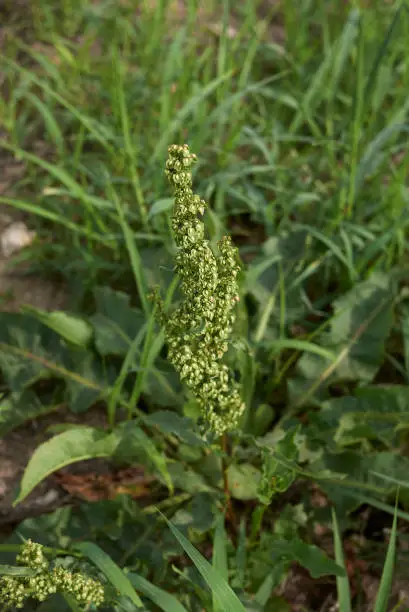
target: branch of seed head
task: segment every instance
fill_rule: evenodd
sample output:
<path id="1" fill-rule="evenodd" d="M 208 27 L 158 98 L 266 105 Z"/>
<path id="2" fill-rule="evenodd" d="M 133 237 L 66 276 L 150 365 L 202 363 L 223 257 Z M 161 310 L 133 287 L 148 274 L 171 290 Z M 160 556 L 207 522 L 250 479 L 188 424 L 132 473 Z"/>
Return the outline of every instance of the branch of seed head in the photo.
<path id="1" fill-rule="evenodd" d="M 228 368 L 220 362 L 227 349 L 235 317 L 233 309 L 239 299 L 237 277 L 240 269 L 237 252 L 229 237 L 223 237 L 218 246 L 220 254 L 216 257 L 204 235 L 204 226 L 197 216 L 203 214 L 208 204 L 193 192 L 191 168 L 197 157 L 190 153 L 188 146 L 171 145 L 165 171 L 175 191 L 175 203 L 172 221 L 173 232 L 178 250 L 176 257 L 176 268 L 181 280 L 181 288 L 185 298 L 181 305 L 168 315 L 164 312 L 163 304 L 156 291 L 154 298 L 158 306 L 158 319 L 165 330 L 165 337 L 168 347 L 168 358 L 179 373 L 181 378 L 192 391 L 199 402 L 207 427 L 218 435 L 236 427 L 244 409 L 239 386 L 231 377 Z"/>
<path id="2" fill-rule="evenodd" d="M 34 576 L 26 577 L 16 577 L 4 576 L 0 578 L 0 602 L 22 609 L 25 601 L 30 597 L 43 602 L 48 596 L 60 591 L 67 592 L 73 595 L 79 605 L 85 606 L 91 603 L 98 607 L 104 602 L 104 589 L 101 583 L 78 572 L 73 573 L 61 567 L 55 567 L 51 570 L 43 552 L 43 546 L 28 539 L 25 543 L 20 553 L 16 558 L 16 563 L 37 571 Z"/>

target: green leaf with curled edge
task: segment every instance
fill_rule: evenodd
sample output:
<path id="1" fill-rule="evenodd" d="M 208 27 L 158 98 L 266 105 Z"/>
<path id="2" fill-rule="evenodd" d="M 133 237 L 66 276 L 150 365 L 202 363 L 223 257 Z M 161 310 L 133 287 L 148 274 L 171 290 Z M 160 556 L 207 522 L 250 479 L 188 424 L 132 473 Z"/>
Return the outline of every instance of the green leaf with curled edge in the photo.
<path id="1" fill-rule="evenodd" d="M 314 545 L 310 545 L 297 538 L 290 540 L 278 540 L 273 544 L 271 554 L 273 563 L 277 563 L 281 560 L 292 561 L 296 561 L 301 565 L 308 570 L 313 578 L 318 578 L 324 575 L 335 575 L 341 577 L 345 577 L 345 570 L 334 561 L 328 557 L 321 549 Z"/>
<path id="2" fill-rule="evenodd" d="M 296 426 L 288 430 L 284 438 L 278 442 L 273 451 L 265 447 L 262 452 L 263 454 L 263 465 L 261 478 L 257 492 L 257 496 L 260 502 L 265 505 L 269 505 L 274 495 L 285 492 L 291 485 L 294 481 L 296 476 L 295 463 L 298 457 L 299 451 L 295 442 L 295 438 L 301 426 Z"/>

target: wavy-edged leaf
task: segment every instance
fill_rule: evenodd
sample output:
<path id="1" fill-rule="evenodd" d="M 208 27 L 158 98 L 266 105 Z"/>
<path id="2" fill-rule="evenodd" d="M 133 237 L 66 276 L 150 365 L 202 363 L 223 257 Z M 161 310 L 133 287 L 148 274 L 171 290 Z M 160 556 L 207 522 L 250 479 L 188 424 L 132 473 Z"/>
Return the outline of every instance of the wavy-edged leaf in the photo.
<path id="1" fill-rule="evenodd" d="M 323 403 L 320 411 L 312 417 L 312 427 L 321 431 L 325 430 L 336 443 L 339 448 L 362 444 L 367 448 L 368 444 L 380 442 L 393 450 L 399 442 L 399 433 L 409 429 L 409 387 L 402 385 L 374 385 L 357 389 L 353 396 L 346 396 L 329 400 Z"/>
<path id="2" fill-rule="evenodd" d="M 100 397 L 105 391 L 106 386 L 103 371 L 91 352 L 81 349 L 68 347 L 57 333 L 50 329 L 38 320 L 19 313 L 0 313 L 0 368 L 10 390 L 18 392 L 42 379 L 57 378 L 65 381 L 70 407 L 75 411 L 82 411 L 86 409 Z"/>
<path id="3" fill-rule="evenodd" d="M 406 481 L 409 468 L 409 458 L 393 452 L 373 452 L 363 455 L 361 451 L 357 452 L 348 450 L 338 453 L 330 452 L 324 453 L 321 459 L 311 466 L 310 471 L 315 473 L 317 469 L 324 468 L 327 472 L 327 476 L 320 478 L 320 486 L 336 505 L 337 513 L 343 515 L 356 509 L 363 503 L 367 503 L 368 494 L 372 495 L 376 504 L 381 499 L 386 499 L 395 494 L 398 488 L 395 481 Z M 388 474 L 390 480 L 380 484 L 378 474 Z M 406 504 L 409 499 L 407 491 L 401 491 L 400 497 Z M 340 481 L 340 474 L 345 474 L 345 478 Z M 331 480 L 331 474 L 335 476 Z"/>
<path id="4" fill-rule="evenodd" d="M 118 442 L 118 436 L 114 433 L 109 434 L 91 427 L 80 427 L 71 429 L 54 437 L 40 445 L 34 452 L 25 470 L 21 483 L 19 494 L 12 504 L 15 506 L 26 498 L 31 491 L 43 480 L 52 473 L 74 462 L 100 457 L 112 457 Z"/>
<path id="5" fill-rule="evenodd" d="M 345 576 L 345 570 L 341 567 L 333 560 L 326 556 L 324 552 L 316 546 L 308 544 L 296 538 L 289 540 L 279 540 L 274 543 L 272 553 L 273 562 L 283 560 L 297 561 L 301 565 L 308 570 L 313 578 L 318 578 L 325 575 Z"/>
<path id="6" fill-rule="evenodd" d="M 309 353 L 302 356 L 297 365 L 297 377 L 289 382 L 291 403 L 296 406 L 302 405 L 319 391 L 336 381 L 349 381 L 372 382 L 384 358 L 386 340 L 390 332 L 392 323 L 394 294 L 390 275 L 374 274 L 369 280 L 359 283 L 346 294 L 334 302 L 334 312 L 329 333 L 322 336 L 320 344 L 336 353 L 336 359 L 330 364 L 318 355 Z"/>

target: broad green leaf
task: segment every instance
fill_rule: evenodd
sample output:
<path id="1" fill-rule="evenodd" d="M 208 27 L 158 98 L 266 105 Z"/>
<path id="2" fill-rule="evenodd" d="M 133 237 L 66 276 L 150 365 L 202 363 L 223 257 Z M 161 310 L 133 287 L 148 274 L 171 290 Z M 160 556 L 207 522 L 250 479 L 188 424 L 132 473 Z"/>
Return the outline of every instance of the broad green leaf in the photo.
<path id="1" fill-rule="evenodd" d="M 258 486 L 260 479 L 260 471 L 252 465 L 247 463 L 244 463 L 239 465 L 231 464 L 227 470 L 227 477 L 229 490 L 233 498 L 241 500 L 257 499 L 258 490 Z"/>
<path id="2" fill-rule="evenodd" d="M 52 438 L 38 447 L 34 452 L 26 468 L 21 482 L 20 491 L 12 506 L 15 506 L 23 501 L 34 488 L 39 483 L 52 473 L 66 466 L 78 461 L 100 457 L 112 457 L 118 442 L 117 434 L 109 434 L 91 427 L 82 427 L 69 430 Z"/>
<path id="3" fill-rule="evenodd" d="M 214 494 L 215 490 L 209 485 L 201 474 L 191 469 L 187 469 L 185 464 L 180 462 L 173 462 L 168 465 L 168 470 L 175 488 L 184 491 L 193 495 L 199 493 L 211 492 Z"/>
<path id="4" fill-rule="evenodd" d="M 98 546 L 91 542 L 81 542 L 74 545 L 74 548 L 78 550 L 91 560 L 106 577 L 114 587 L 118 590 L 120 594 L 128 597 L 134 603 L 137 608 L 142 608 L 144 607 L 142 602 L 129 579 L 120 567 Z"/>
<path id="5" fill-rule="evenodd" d="M 201 492 L 194 495 L 192 501 L 190 510 L 192 518 L 192 526 L 194 529 L 204 533 L 210 530 L 213 526 L 215 521 L 216 503 L 214 496 L 207 492 Z"/>
<path id="6" fill-rule="evenodd" d="M 332 399 L 323 403 L 320 411 L 311 419 L 315 427 L 326 431 L 334 440 L 339 448 L 360 444 L 366 449 L 372 443 L 376 444 L 380 442 L 391 448 L 395 448 L 399 443 L 400 432 L 409 429 L 409 387 L 401 385 L 376 385 L 356 389 L 353 396 L 346 396 Z"/>
<path id="7" fill-rule="evenodd" d="M 357 508 L 369 494 L 385 500 L 396 493 L 398 487 L 394 483 L 392 479 L 406 481 L 409 468 L 409 459 L 394 452 L 373 452 L 364 454 L 350 450 L 337 453 L 324 453 L 321 460 L 309 469 L 313 472 L 320 464 L 331 473 L 338 474 L 342 473 L 346 475 L 343 480 L 339 480 L 339 476 L 335 476 L 332 482 L 329 476 L 319 480 L 321 487 L 336 505 L 337 513 L 343 515 Z M 389 475 L 391 482 L 384 482 L 380 483 L 376 473 L 383 473 Z M 400 496 L 405 503 L 409 499 L 406 491 L 401 491 Z"/>
<path id="8" fill-rule="evenodd" d="M 57 335 L 37 321 L 19 313 L 0 313 L 0 366 L 10 388 L 18 392 L 23 388 L 32 384 L 42 378 L 47 378 L 58 375 L 58 356 L 61 352 L 61 341 Z"/>
<path id="9" fill-rule="evenodd" d="M 94 295 L 96 306 L 96 314 L 90 317 L 90 321 L 94 328 L 96 346 L 99 352 L 102 356 L 113 355 L 126 356 L 127 353 L 134 339 L 141 331 L 145 322 L 144 316 L 142 312 L 130 306 L 130 298 L 127 294 L 113 290 L 108 287 L 101 287 L 94 290 Z"/>
<path id="10" fill-rule="evenodd" d="M 183 401 L 184 394 L 180 378 L 175 370 L 165 359 L 158 357 L 155 362 L 156 369 L 151 369 L 148 373 L 147 379 L 145 380 L 144 393 L 152 404 L 158 407 L 168 408 L 171 407 L 179 407 Z"/>
<path id="11" fill-rule="evenodd" d="M 357 284 L 346 294 L 334 302 L 334 312 L 329 333 L 322 335 L 320 343 L 337 355 L 335 360 L 331 363 L 316 354 L 305 353 L 297 363 L 297 377 L 289 382 L 290 400 L 293 405 L 299 406 L 305 403 L 319 391 L 336 381 L 347 381 L 372 382 L 384 358 L 386 340 L 389 335 L 392 323 L 393 291 L 390 276 L 375 274 L 368 280 Z"/>
<path id="12" fill-rule="evenodd" d="M 346 570 L 341 533 L 340 532 L 335 510 L 332 508 L 332 515 L 333 531 L 334 543 L 335 559 L 338 565 L 344 569 L 345 575 L 336 577 L 338 602 L 340 612 L 351 612 L 351 596 L 348 577 Z"/>
<path id="13" fill-rule="evenodd" d="M 179 416 L 176 412 L 168 411 L 158 411 L 144 417 L 144 422 L 149 425 L 158 427 L 163 433 L 175 435 L 188 444 L 192 446 L 204 446 L 204 442 L 193 430 L 193 421 L 188 418 Z"/>
<path id="14" fill-rule="evenodd" d="M 142 593 L 147 597 L 164 612 L 187 612 L 186 608 L 172 595 L 159 588 L 144 578 L 133 573 L 127 573 L 127 577 L 132 584 Z"/>
<path id="15" fill-rule="evenodd" d="M 241 602 L 229 585 L 212 566 L 197 550 L 173 524 L 165 517 L 163 517 L 177 540 L 193 562 L 196 567 L 209 587 L 214 597 L 218 602 L 219 606 L 226 612 L 246 612 L 246 610 Z"/>
<path id="16" fill-rule="evenodd" d="M 162 477 L 171 494 L 173 493 L 174 487 L 170 473 L 168 469 L 166 458 L 163 452 L 158 450 L 151 438 L 133 422 L 131 421 L 118 426 L 117 431 L 121 438 L 119 443 L 115 451 L 115 460 L 126 462 L 130 462 L 134 460 L 141 460 L 150 463 L 159 473 Z"/>
<path id="17" fill-rule="evenodd" d="M 88 346 L 91 340 L 93 334 L 92 327 L 83 319 L 77 316 L 71 315 L 62 311 L 49 312 L 35 308 L 31 306 L 25 306 L 23 310 L 31 314 L 39 320 L 45 325 L 73 344 L 83 347 Z"/>
<path id="18" fill-rule="evenodd" d="M 277 540 L 273 545 L 273 549 L 271 552 L 273 562 L 284 560 L 289 561 L 297 561 L 301 565 L 308 570 L 313 578 L 317 578 L 326 575 L 345 576 L 345 570 L 334 561 L 326 556 L 324 552 L 314 545 L 310 545 L 296 538 L 289 540 Z"/>
<path id="19" fill-rule="evenodd" d="M 20 393 L 15 392 L 0 400 L 0 437 L 2 437 L 12 430 L 28 421 L 52 412 L 58 408 L 54 405 L 43 405 L 37 395 L 30 390 L 25 389 Z"/>
<path id="20" fill-rule="evenodd" d="M 0 366 L 3 375 L 10 389 L 19 393 L 25 388 L 42 379 L 57 378 L 65 381 L 67 390 L 67 399 L 72 409 L 79 411 L 86 409 L 103 394 L 106 386 L 101 366 L 92 353 L 75 347 L 68 347 L 59 335 L 39 321 L 26 315 L 14 313 L 0 313 Z M 77 400 L 82 393 L 81 401 Z"/>

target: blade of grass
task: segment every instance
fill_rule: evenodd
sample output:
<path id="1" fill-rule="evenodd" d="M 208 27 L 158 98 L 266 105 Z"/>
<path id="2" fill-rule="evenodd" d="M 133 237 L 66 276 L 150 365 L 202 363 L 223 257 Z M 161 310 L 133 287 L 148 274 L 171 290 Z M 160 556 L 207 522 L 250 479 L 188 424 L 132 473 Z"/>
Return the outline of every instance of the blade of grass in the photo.
<path id="1" fill-rule="evenodd" d="M 374 612 L 388 612 L 388 604 L 391 593 L 392 584 L 396 552 L 397 530 L 397 501 L 396 499 L 394 518 L 386 557 L 378 593 L 375 604 Z"/>
<path id="2" fill-rule="evenodd" d="M 133 408 L 136 406 L 142 392 L 146 378 L 152 366 L 155 359 L 159 353 L 164 343 L 164 335 L 162 332 L 155 336 L 154 337 L 155 317 L 155 309 L 153 309 L 148 320 L 144 346 L 141 357 L 141 367 L 138 373 L 131 395 L 130 404 L 129 402 L 130 409 L 127 417 L 131 420 Z"/>
<path id="3" fill-rule="evenodd" d="M 151 158 L 151 163 L 164 156 L 166 148 L 171 141 L 175 133 L 182 127 L 190 113 L 208 97 L 223 83 L 233 76 L 233 71 L 231 70 L 226 74 L 214 79 L 205 86 L 200 89 L 197 94 L 190 98 L 179 111 L 176 116 L 162 135 L 156 146 Z"/>
<path id="4" fill-rule="evenodd" d="M 224 525 L 225 516 L 222 513 L 217 519 L 214 535 L 212 565 L 214 569 L 227 584 L 228 581 L 228 566 L 226 545 L 227 537 Z M 214 591 L 213 592 L 213 612 L 224 612 L 224 608 L 220 606 L 218 600 Z"/>
<path id="5" fill-rule="evenodd" d="M 60 158 L 63 159 L 65 154 L 65 150 L 64 139 L 58 123 L 50 111 L 49 107 L 45 104 L 36 96 L 30 92 L 22 92 L 19 97 L 23 99 L 25 98 L 33 104 L 42 117 L 49 135 L 56 147 Z"/>
<path id="6" fill-rule="evenodd" d="M 281 339 L 277 339 L 267 344 L 272 354 L 288 349 L 293 349 L 299 351 L 307 352 L 318 355 L 333 363 L 337 357 L 336 353 L 325 348 L 307 341 L 283 338 Z"/>
<path id="7" fill-rule="evenodd" d="M 173 524 L 163 515 L 162 515 L 176 539 L 193 562 L 205 581 L 224 612 L 246 612 L 245 608 L 237 596 L 228 584 L 212 566 L 197 550 Z"/>
<path id="8" fill-rule="evenodd" d="M 351 597 L 350 588 L 347 570 L 345 563 L 342 541 L 336 514 L 334 509 L 332 509 L 333 536 L 334 542 L 335 559 L 338 565 L 342 567 L 345 571 L 345 577 L 337 576 L 336 579 L 338 600 L 339 612 L 351 612 Z"/>
<path id="9" fill-rule="evenodd" d="M 123 233 L 136 285 L 141 303 L 146 316 L 149 316 L 150 308 L 147 296 L 147 289 L 142 262 L 133 232 L 126 219 L 124 208 L 114 188 L 107 183 L 108 192 L 115 204 L 118 215 L 118 219 Z"/>
<path id="10" fill-rule="evenodd" d="M 0 196 L 0 204 L 4 204 L 17 209 L 30 213 L 58 224 L 75 233 L 92 239 L 96 241 L 101 242 L 108 248 L 112 250 L 116 250 L 116 245 L 111 244 L 110 241 L 114 239 L 114 235 L 110 234 L 103 235 L 92 232 L 87 228 L 83 228 L 70 221 L 63 216 L 31 203 L 11 198 Z"/>
<path id="11" fill-rule="evenodd" d="M 71 197 L 79 199 L 83 204 L 89 216 L 99 227 L 102 234 L 108 234 L 109 231 L 102 218 L 97 212 L 96 208 L 85 190 L 71 177 L 69 173 L 62 168 L 48 162 L 37 156 L 9 144 L 3 140 L 0 140 L 0 145 L 7 150 L 11 151 L 19 158 L 24 159 L 42 168 L 59 181 L 66 186 L 70 193 Z M 105 202 L 106 206 L 109 207 L 109 203 Z"/>
<path id="12" fill-rule="evenodd" d="M 52 89 L 47 83 L 35 76 L 34 72 L 31 71 L 24 68 L 14 61 L 4 57 L 0 58 L 8 65 L 13 67 L 13 69 L 23 75 L 34 83 L 69 111 L 75 116 L 78 120 L 94 137 L 114 159 L 116 153 L 115 149 L 107 140 L 101 131 L 97 129 L 95 121 L 80 111 L 72 104 L 66 100 L 59 94 Z"/>
<path id="13" fill-rule="evenodd" d="M 165 612 L 187 612 L 186 608 L 180 603 L 179 603 L 175 597 L 156 586 L 144 578 L 133 573 L 130 572 L 126 574 L 131 583 L 142 593 L 152 601 L 158 607 Z"/>
<path id="14" fill-rule="evenodd" d="M 352 147 L 349 168 L 349 187 L 346 195 L 347 201 L 342 203 L 342 211 L 340 211 L 340 216 L 343 212 L 345 217 L 350 218 L 355 203 L 356 193 L 356 177 L 358 169 L 358 165 L 360 146 L 362 142 L 364 99 L 364 39 L 362 23 L 360 23 L 358 41 L 357 57 L 356 78 L 354 113 L 354 118 L 352 126 Z"/>
<path id="15" fill-rule="evenodd" d="M 139 210 L 143 227 L 147 227 L 147 210 L 138 172 L 138 164 L 132 140 L 129 124 L 129 116 L 125 97 L 123 73 L 123 66 L 119 58 L 117 46 L 113 46 L 112 55 L 112 60 L 116 83 L 116 94 L 118 102 L 125 148 L 125 153 L 128 159 L 127 166 L 130 172 L 131 180 Z"/>
<path id="16" fill-rule="evenodd" d="M 137 608 L 145 608 L 129 579 L 120 567 L 98 546 L 91 542 L 81 542 L 74 545 L 74 549 L 78 550 L 85 556 L 91 560 L 94 564 L 107 578 L 114 587 L 118 590 L 120 594 L 128 597 Z"/>

